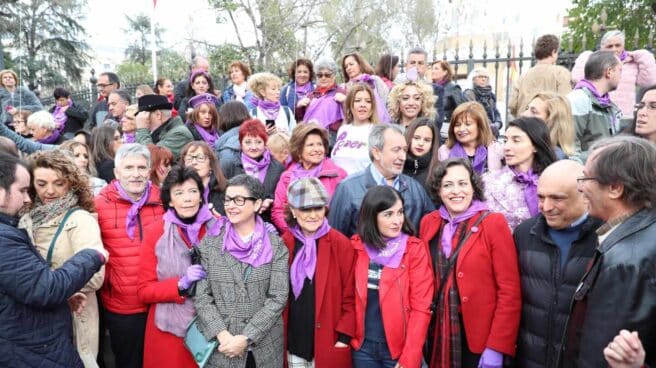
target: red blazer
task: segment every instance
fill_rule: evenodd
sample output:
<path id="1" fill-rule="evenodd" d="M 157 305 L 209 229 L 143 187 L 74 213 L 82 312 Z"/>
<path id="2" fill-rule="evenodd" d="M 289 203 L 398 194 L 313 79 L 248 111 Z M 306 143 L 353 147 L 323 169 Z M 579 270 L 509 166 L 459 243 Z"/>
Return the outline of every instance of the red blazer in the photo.
<path id="1" fill-rule="evenodd" d="M 521 295 L 517 255 L 514 241 L 504 216 L 498 213 L 491 213 L 478 226 L 479 230 L 473 233 L 461 248 L 457 261 L 455 271 L 460 300 L 463 322 L 470 350 L 474 353 L 480 354 L 486 347 L 514 357 L 521 312 Z M 443 221 L 437 210 L 425 215 L 420 224 L 419 236 L 427 245 L 435 237 Z M 480 215 L 475 215 L 469 222 L 470 228 Z"/>
<path id="2" fill-rule="evenodd" d="M 396 268 L 384 267 L 379 285 L 379 298 L 384 329 L 389 350 L 392 358 L 397 360 L 405 368 L 419 368 L 422 360 L 422 351 L 431 317 L 430 308 L 434 291 L 432 274 L 427 246 L 419 239 L 415 237 L 410 237 L 400 265 Z M 364 322 L 366 310 L 367 298 L 368 268 L 370 260 L 359 235 L 355 235 L 350 239 L 356 252 L 355 279 L 356 295 L 355 299 L 356 319 L 356 333 L 350 344 L 356 349 L 360 348 L 364 339 Z"/>
<path id="3" fill-rule="evenodd" d="M 333 367 L 350 368 L 352 363 L 350 348 L 334 348 L 339 333 L 350 336 L 354 336 L 355 318 L 353 269 L 355 254 L 348 238 L 332 228 L 326 235 L 319 239 L 318 244 L 317 262 L 314 279 L 315 285 L 315 340 L 314 359 L 316 368 L 329 368 Z M 290 266 L 294 258 L 295 237 L 287 230 L 282 236 L 282 238 L 289 250 L 289 260 Z M 287 318 L 287 308 L 283 315 L 286 328 Z"/>
<path id="4" fill-rule="evenodd" d="M 103 189 L 94 200 L 97 212 L 103 245 L 110 255 L 108 262 L 105 266 L 105 278 L 101 294 L 103 306 L 109 311 L 119 314 L 130 314 L 146 312 L 146 307 L 139 299 L 137 295 L 138 274 L 140 267 L 140 252 L 143 246 L 147 246 L 145 234 L 151 235 L 150 239 L 158 240 L 163 232 L 163 228 L 159 222 L 164 212 L 160 199 L 160 190 L 156 185 L 152 186 L 148 200 L 139 212 L 139 220 L 132 241 L 126 234 L 126 217 L 132 203 L 121 198 L 113 181 Z"/>

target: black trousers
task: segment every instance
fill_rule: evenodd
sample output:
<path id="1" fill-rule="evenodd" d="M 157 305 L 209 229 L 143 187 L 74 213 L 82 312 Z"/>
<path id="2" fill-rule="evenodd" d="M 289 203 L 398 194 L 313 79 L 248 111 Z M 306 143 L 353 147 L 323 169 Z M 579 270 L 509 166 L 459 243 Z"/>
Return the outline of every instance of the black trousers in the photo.
<path id="1" fill-rule="evenodd" d="M 147 313 L 127 314 L 129 315 L 118 314 L 105 310 L 104 313 L 105 326 L 109 332 L 110 336 L 111 347 L 115 357 L 115 366 L 122 368 L 141 368 L 143 365 L 143 359 L 145 328 L 147 319 Z"/>

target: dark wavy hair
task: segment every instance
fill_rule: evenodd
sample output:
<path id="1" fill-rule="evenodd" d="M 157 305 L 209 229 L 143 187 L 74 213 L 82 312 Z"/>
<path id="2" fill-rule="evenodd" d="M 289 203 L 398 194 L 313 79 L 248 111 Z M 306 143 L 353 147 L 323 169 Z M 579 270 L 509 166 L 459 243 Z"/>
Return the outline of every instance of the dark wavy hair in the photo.
<path id="1" fill-rule="evenodd" d="M 440 162 L 432 176 L 429 176 L 428 185 L 430 190 L 429 194 L 438 208 L 443 204 L 443 203 L 439 194 L 443 180 L 447 173 L 449 168 L 457 166 L 462 166 L 468 171 L 470 180 L 473 190 L 473 200 L 485 201 L 484 192 L 484 184 L 480 176 L 474 171 L 470 162 L 468 159 L 460 158 L 451 158 L 444 161 Z"/>
<path id="2" fill-rule="evenodd" d="M 634 117 L 631 123 L 624 129 L 624 133 L 636 136 L 641 136 L 636 133 L 637 116 L 638 117 L 637 111 L 634 112 Z M 636 100 L 637 102 L 641 102 L 645 94 L 650 91 L 655 90 L 656 90 L 656 84 L 641 89 L 639 95 L 638 95 Z"/>
<path id="3" fill-rule="evenodd" d="M 404 199 L 397 190 L 389 186 L 373 186 L 368 190 L 363 199 L 359 214 L 359 218 L 356 231 L 360 236 L 363 242 L 376 249 L 383 250 L 386 244 L 378 228 L 377 221 L 377 216 L 379 213 L 389 209 L 399 200 L 404 208 Z M 402 232 L 411 235 L 415 234 L 413 226 L 408 219 L 407 215 L 404 214 L 404 221 L 402 227 Z"/>
<path id="4" fill-rule="evenodd" d="M 172 167 L 169 173 L 162 183 L 160 193 L 160 198 L 165 210 L 171 208 L 169 204 L 171 200 L 171 190 L 173 186 L 180 185 L 189 180 L 193 180 L 196 184 L 199 191 L 201 207 L 204 202 L 204 196 L 203 198 L 204 186 L 202 180 L 196 171 L 190 167 L 182 167 L 177 165 Z"/>
<path id="5" fill-rule="evenodd" d="M 534 155 L 532 168 L 534 173 L 539 174 L 548 166 L 557 160 L 552 147 L 548 128 L 546 123 L 541 119 L 533 117 L 521 117 L 510 122 L 506 130 L 511 127 L 515 127 L 527 134 L 536 151 Z"/>

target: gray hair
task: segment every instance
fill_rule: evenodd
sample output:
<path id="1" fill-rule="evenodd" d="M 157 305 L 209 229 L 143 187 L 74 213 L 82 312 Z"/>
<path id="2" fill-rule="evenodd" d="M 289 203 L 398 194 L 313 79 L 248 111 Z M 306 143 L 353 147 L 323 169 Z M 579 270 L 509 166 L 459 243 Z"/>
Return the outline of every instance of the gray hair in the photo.
<path id="1" fill-rule="evenodd" d="M 602 46 L 607 43 L 609 39 L 617 37 L 619 37 L 623 45 L 625 42 L 625 33 L 619 30 L 612 30 L 607 32 L 603 35 L 603 36 L 600 42 Z"/>
<path id="2" fill-rule="evenodd" d="M 372 152 L 374 148 L 382 152 L 385 143 L 384 134 L 387 130 L 392 130 L 403 136 L 403 132 L 399 125 L 393 124 L 376 124 L 372 129 L 369 136 L 368 140 L 369 150 L 369 156 L 371 161 L 374 162 L 374 157 Z"/>
<path id="3" fill-rule="evenodd" d="M 591 165 L 591 171 L 590 175 L 594 176 L 597 182 L 602 185 L 622 184 L 624 187 L 621 199 L 628 204 L 641 208 L 652 208 L 656 202 L 656 145 L 648 140 L 639 137 L 623 135 L 599 140 L 591 146 L 591 156 L 595 151 L 599 151 Z"/>
<path id="4" fill-rule="evenodd" d="M 406 63 L 411 54 L 423 54 L 426 59 L 428 58 L 428 54 L 424 48 L 420 47 L 414 47 L 410 49 L 407 54 L 406 61 Z"/>
<path id="5" fill-rule="evenodd" d="M 314 72 L 315 74 L 319 73 L 322 69 L 328 69 L 335 76 L 338 70 L 336 62 L 332 59 L 327 57 L 320 57 L 314 64 Z"/>
<path id="6" fill-rule="evenodd" d="M 141 156 L 146 158 L 149 168 L 151 164 L 151 157 L 150 152 L 146 146 L 136 143 L 129 143 L 127 144 L 122 144 L 115 154 L 114 161 L 115 167 L 120 167 L 121 162 L 124 158 L 134 156 Z"/>
<path id="7" fill-rule="evenodd" d="M 127 106 L 131 104 L 131 99 L 130 95 L 126 90 L 122 89 L 117 89 L 110 92 L 109 96 L 110 95 L 115 94 L 119 96 L 119 97 L 122 101 L 126 102 Z"/>
<path id="8" fill-rule="evenodd" d="M 170 119 L 172 115 L 172 111 L 173 110 L 164 109 L 160 110 L 161 113 L 164 121 L 166 121 Z"/>
<path id="9" fill-rule="evenodd" d="M 621 62 L 617 57 L 613 51 L 604 51 L 600 50 L 595 52 L 591 54 L 585 65 L 584 70 L 584 76 L 586 80 L 594 81 L 602 79 L 607 69 L 614 67 Z"/>
<path id="10" fill-rule="evenodd" d="M 28 127 L 43 128 L 53 132 L 56 128 L 56 124 L 53 115 L 47 111 L 43 110 L 42 111 L 38 111 L 29 115 L 26 122 Z"/>
<path id="11" fill-rule="evenodd" d="M 208 63 L 209 65 L 209 61 L 206 57 L 202 56 L 195 56 L 192 61 L 192 65 L 193 69 L 196 69 L 198 66 L 200 62 L 204 61 Z"/>
<path id="12" fill-rule="evenodd" d="M 258 180 L 251 176 L 247 174 L 241 174 L 235 176 L 228 180 L 226 187 L 226 191 L 228 187 L 239 186 L 243 186 L 248 191 L 249 195 L 257 199 L 265 199 L 265 190 L 263 184 Z"/>

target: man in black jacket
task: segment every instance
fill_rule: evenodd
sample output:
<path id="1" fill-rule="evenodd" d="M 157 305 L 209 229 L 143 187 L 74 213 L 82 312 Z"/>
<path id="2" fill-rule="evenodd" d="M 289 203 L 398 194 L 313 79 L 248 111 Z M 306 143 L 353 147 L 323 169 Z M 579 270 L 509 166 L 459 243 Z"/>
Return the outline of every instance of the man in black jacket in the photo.
<path id="1" fill-rule="evenodd" d="M 83 367 L 82 363 L 74 345 L 71 314 L 67 300 L 85 285 L 104 263 L 107 255 L 92 249 L 81 250 L 56 270 L 51 270 L 49 265 L 40 255 L 24 230 L 17 228 L 19 212 L 31 202 L 28 192 L 30 184 L 30 175 L 25 165 L 19 161 L 17 157 L 0 153 L 0 237 L 0 312 L 0 367 Z M 79 304 L 80 299 L 75 296 L 74 301 Z"/>
<path id="2" fill-rule="evenodd" d="M 574 303 L 567 330 L 567 344 L 562 353 L 564 367 L 589 368 L 607 366 L 602 352 L 620 330 L 637 331 L 643 343 L 646 354 L 645 365 L 656 366 L 656 209 L 656 145 L 642 138 L 627 136 L 617 136 L 598 141 L 592 145 L 584 170 L 584 176 L 578 179 L 579 189 L 589 203 L 589 215 L 600 218 L 604 223 L 597 231 L 599 243 L 589 267 L 575 293 Z"/>
<path id="3" fill-rule="evenodd" d="M 577 179 L 583 175 L 583 165 L 570 160 L 563 160 L 556 162 L 545 169 L 538 181 L 539 215 L 525 221 L 516 228 L 514 235 L 519 260 L 522 292 L 522 313 L 517 348 L 517 366 L 524 368 L 557 367 L 557 358 L 566 324 L 573 295 L 597 244 L 597 236 L 595 231 L 600 225 L 600 221 L 589 217 L 583 196 L 577 189 Z"/>

